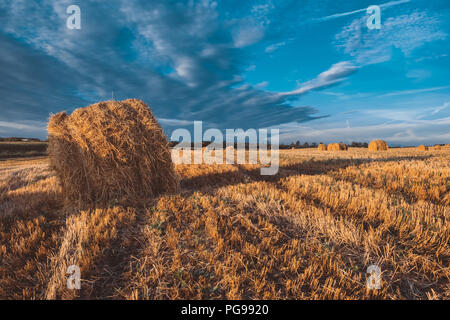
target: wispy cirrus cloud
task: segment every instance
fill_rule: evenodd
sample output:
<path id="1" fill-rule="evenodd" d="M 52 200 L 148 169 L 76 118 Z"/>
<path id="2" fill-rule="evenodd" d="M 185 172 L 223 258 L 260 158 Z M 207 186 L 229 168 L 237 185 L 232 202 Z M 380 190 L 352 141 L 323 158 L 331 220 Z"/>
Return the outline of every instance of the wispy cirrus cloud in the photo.
<path id="1" fill-rule="evenodd" d="M 173 119 L 157 118 L 158 122 L 164 125 L 175 126 L 187 126 L 193 124 L 193 121 L 189 121 L 180 119 Z"/>
<path id="2" fill-rule="evenodd" d="M 265 52 L 267 53 L 271 53 L 286 45 L 286 42 L 284 41 L 280 42 L 279 42 L 271 45 L 267 47 L 266 46 Z"/>
<path id="3" fill-rule="evenodd" d="M 443 86 L 427 88 L 415 89 L 409 90 L 405 90 L 395 91 L 380 95 L 379 97 L 388 97 L 406 95 L 411 95 L 421 93 L 429 92 L 447 89 L 450 88 L 450 85 L 446 86 Z"/>
<path id="4" fill-rule="evenodd" d="M 300 87 L 296 89 L 291 91 L 278 93 L 278 95 L 283 96 L 292 96 L 301 95 L 313 90 L 319 90 L 325 88 L 343 81 L 350 75 L 356 72 L 358 68 L 348 61 L 343 61 L 333 65 L 327 70 L 321 73 L 314 79 L 310 81 L 303 83 Z"/>
<path id="5" fill-rule="evenodd" d="M 322 22 L 332 20 L 343 17 L 353 15 L 359 13 L 366 12 L 367 8 L 368 7 L 360 9 L 341 13 L 334 14 L 319 18 L 312 20 L 318 22 Z M 406 3 L 408 3 L 412 0 L 400 0 L 396 1 L 391 1 L 383 4 L 377 5 L 381 8 L 387 8 L 398 5 Z"/>
<path id="6" fill-rule="evenodd" d="M 390 17 L 383 21 L 381 29 L 377 30 L 371 30 L 366 27 L 366 17 L 355 19 L 348 25 L 343 28 L 335 37 L 335 43 L 336 47 L 355 59 L 355 62 L 361 65 L 368 65 L 387 61 L 391 59 L 393 52 L 393 48 L 397 48 L 401 50 L 405 56 L 409 57 L 414 50 L 428 43 L 440 40 L 445 40 L 448 35 L 442 28 L 442 24 L 439 18 L 435 15 L 430 15 L 426 12 L 411 12 L 413 13 Z"/>
<path id="7" fill-rule="evenodd" d="M 232 34 L 233 36 L 234 46 L 238 48 L 242 48 L 256 43 L 261 40 L 264 36 L 265 30 L 264 32 L 264 27 L 251 19 L 247 19 L 249 20 L 244 22 L 239 22 L 233 30 Z"/>
<path id="8" fill-rule="evenodd" d="M 39 136 L 45 137 L 46 133 L 46 122 L 34 121 L 0 121 L 0 135 L 4 135 L 20 137 Z"/>
<path id="9" fill-rule="evenodd" d="M 450 107 L 450 102 L 445 102 L 445 103 L 441 105 L 434 108 L 432 108 L 431 114 L 434 115 Z"/>

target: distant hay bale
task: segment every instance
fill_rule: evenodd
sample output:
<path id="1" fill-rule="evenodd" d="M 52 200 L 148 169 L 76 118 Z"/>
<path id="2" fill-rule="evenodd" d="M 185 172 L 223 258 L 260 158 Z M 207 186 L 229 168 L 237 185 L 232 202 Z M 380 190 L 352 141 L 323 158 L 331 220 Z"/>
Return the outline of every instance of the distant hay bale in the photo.
<path id="1" fill-rule="evenodd" d="M 318 145 L 317 149 L 321 151 L 325 151 L 327 150 L 327 146 L 326 145 L 321 143 L 321 144 Z"/>
<path id="2" fill-rule="evenodd" d="M 97 103 L 87 107 L 76 109 L 71 115 L 61 112 L 51 117 L 48 124 L 49 140 L 48 150 L 50 163 L 61 183 L 64 196 L 67 204 L 74 205 L 123 203 L 128 204 L 138 204 L 163 192 L 175 192 L 178 187 L 178 178 L 174 170 L 168 143 L 163 131 L 147 105 L 143 101 L 135 99 L 129 99 L 122 101 L 109 101 Z"/>
<path id="3" fill-rule="evenodd" d="M 373 151 L 384 151 L 389 149 L 388 145 L 385 141 L 381 140 L 374 140 L 369 143 L 368 150 Z"/>
<path id="4" fill-rule="evenodd" d="M 439 145 L 435 145 L 434 148 L 436 150 L 440 150 L 442 147 Z"/>
<path id="5" fill-rule="evenodd" d="M 202 149 L 203 155 L 210 156 L 214 157 L 215 156 L 215 152 L 216 152 L 211 146 L 211 150 L 209 147 L 203 147 Z"/>
<path id="6" fill-rule="evenodd" d="M 332 143 L 328 145 L 327 150 L 330 151 L 337 151 L 348 150 L 348 148 L 346 144 L 342 143 Z"/>
<path id="7" fill-rule="evenodd" d="M 428 149 L 428 147 L 424 145 L 420 145 L 418 148 L 418 150 L 425 151 L 429 150 Z"/>

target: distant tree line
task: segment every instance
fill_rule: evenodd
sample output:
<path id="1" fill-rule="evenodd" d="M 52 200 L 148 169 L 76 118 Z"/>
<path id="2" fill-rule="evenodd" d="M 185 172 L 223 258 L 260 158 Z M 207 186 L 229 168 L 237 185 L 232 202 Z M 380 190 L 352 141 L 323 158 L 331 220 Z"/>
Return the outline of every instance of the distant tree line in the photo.
<path id="1" fill-rule="evenodd" d="M 173 148 L 175 146 L 180 144 L 181 147 L 183 145 L 182 141 L 181 143 L 177 141 L 170 141 L 169 143 L 169 147 Z M 202 141 L 202 147 L 206 147 L 213 142 L 209 141 Z M 247 141 L 245 144 L 245 149 L 248 150 L 250 146 L 250 145 Z M 196 143 L 192 142 L 190 144 L 191 149 L 193 149 L 195 148 L 195 144 Z M 226 142 L 223 142 L 223 148 L 224 150 L 227 146 Z M 267 148 L 270 149 L 272 145 L 268 144 L 267 144 Z M 235 148 L 237 148 L 237 143 L 235 142 L 233 146 Z M 289 145 L 287 145 L 286 144 L 285 149 L 289 148 Z M 282 148 L 283 144 L 278 147 Z"/>
<path id="2" fill-rule="evenodd" d="M 294 149 L 311 148 L 316 148 L 318 147 L 318 143 L 314 142 L 310 143 L 306 142 L 302 143 L 299 141 L 294 142 L 296 143 L 293 142 L 289 144 L 281 144 L 279 145 L 279 149 L 289 149 L 296 148 Z M 347 146 L 354 147 L 367 148 L 369 143 L 365 142 L 353 142 L 350 144 Z M 174 146 L 179 144 L 180 143 L 176 141 L 172 141 L 168 143 L 170 147 L 174 147 Z M 202 143 L 202 147 L 206 147 L 212 142 L 208 141 L 203 141 Z M 245 148 L 249 150 L 249 144 L 247 141 L 245 144 Z M 191 145 L 191 149 L 195 148 L 194 147 L 194 143 L 192 141 Z M 224 141 L 223 146 L 223 148 L 226 148 L 226 144 Z M 237 148 L 237 143 L 235 143 L 233 147 Z M 270 144 L 269 143 L 268 148 L 270 148 Z"/>
<path id="3" fill-rule="evenodd" d="M 309 148 L 315 148 L 319 145 L 315 142 L 310 143 L 306 142 L 302 143 L 299 141 L 294 142 L 296 143 L 292 142 L 291 144 L 287 145 L 280 145 L 280 149 L 289 149 L 296 148 L 294 149 Z M 369 143 L 365 142 L 354 142 L 354 141 L 350 143 L 352 144 L 347 144 L 348 146 L 353 147 L 367 148 Z M 318 143 L 322 145 L 323 142 Z"/>
<path id="4" fill-rule="evenodd" d="M 13 137 L 8 137 L 4 138 L 0 137 L 0 142 L 41 142 L 42 140 L 35 138 L 31 138 Z"/>

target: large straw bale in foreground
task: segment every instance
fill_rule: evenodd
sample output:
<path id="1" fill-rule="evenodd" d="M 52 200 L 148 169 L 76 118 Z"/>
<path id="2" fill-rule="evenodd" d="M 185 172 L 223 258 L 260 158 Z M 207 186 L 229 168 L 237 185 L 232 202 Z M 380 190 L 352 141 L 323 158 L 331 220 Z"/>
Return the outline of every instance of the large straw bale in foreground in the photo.
<path id="1" fill-rule="evenodd" d="M 122 101 L 106 101 L 75 110 L 70 116 L 63 112 L 51 116 L 48 126 L 49 136 L 49 144 L 48 151 L 51 165 L 60 180 L 64 196 L 68 204 L 74 205 L 122 203 L 127 204 L 140 204 L 152 197 L 164 192 L 175 192 L 178 187 L 178 179 L 173 166 L 167 140 L 161 128 L 147 105 L 142 101 L 135 99 L 130 99 Z"/>
<path id="2" fill-rule="evenodd" d="M 388 145 L 385 141 L 381 140 L 374 140 L 369 143 L 368 150 L 373 151 L 381 151 L 388 150 Z"/>
<path id="3" fill-rule="evenodd" d="M 428 147 L 424 145 L 420 145 L 418 148 L 418 150 L 425 151 L 429 150 L 428 149 Z"/>
<path id="4" fill-rule="evenodd" d="M 328 145 L 327 150 L 330 151 L 335 151 L 348 150 L 348 148 L 346 144 L 342 143 L 332 143 Z"/>
<path id="5" fill-rule="evenodd" d="M 318 145 L 317 149 L 321 151 L 325 151 L 327 150 L 327 146 L 326 145 L 321 143 L 321 144 Z"/>

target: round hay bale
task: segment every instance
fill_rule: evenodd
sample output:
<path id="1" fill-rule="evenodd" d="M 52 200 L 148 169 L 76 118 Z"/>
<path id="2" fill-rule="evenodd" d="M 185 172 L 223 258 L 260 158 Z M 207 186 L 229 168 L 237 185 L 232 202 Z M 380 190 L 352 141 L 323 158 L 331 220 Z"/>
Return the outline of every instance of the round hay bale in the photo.
<path id="1" fill-rule="evenodd" d="M 369 143 L 368 150 L 373 151 L 384 151 L 389 149 L 388 145 L 385 141 L 381 140 L 374 140 Z"/>
<path id="2" fill-rule="evenodd" d="M 63 194 L 67 204 L 78 206 L 108 204 L 114 203 L 121 204 L 140 204 L 152 197 L 165 192 L 175 192 L 178 188 L 179 182 L 172 163 L 169 145 L 163 131 L 147 105 L 143 101 L 135 99 L 129 99 L 122 101 L 108 101 L 77 109 L 70 115 L 62 112 L 52 116 L 48 123 L 49 141 L 48 151 L 50 163 L 61 183 Z"/>
<path id="3" fill-rule="evenodd" d="M 328 151 L 337 151 L 348 150 L 348 148 L 346 144 L 342 143 L 331 143 L 333 144 L 329 144 L 327 148 Z"/>
<path id="4" fill-rule="evenodd" d="M 318 145 L 317 149 L 321 151 L 325 151 L 327 150 L 327 146 L 324 144 L 322 143 Z"/>
<path id="5" fill-rule="evenodd" d="M 422 145 L 421 144 L 418 148 L 418 150 L 425 151 L 427 151 L 429 149 L 428 146 Z"/>
<path id="6" fill-rule="evenodd" d="M 435 145 L 434 148 L 436 150 L 440 150 L 442 148 L 441 145 Z"/>
<path id="7" fill-rule="evenodd" d="M 428 149 L 428 147 L 424 145 L 420 145 L 418 148 L 418 150 L 425 151 L 429 150 Z"/>
<path id="8" fill-rule="evenodd" d="M 204 147 L 203 149 L 202 147 L 203 154 L 207 156 L 211 156 L 214 157 L 215 155 L 215 151 L 211 146 L 211 150 L 209 147 Z"/>

